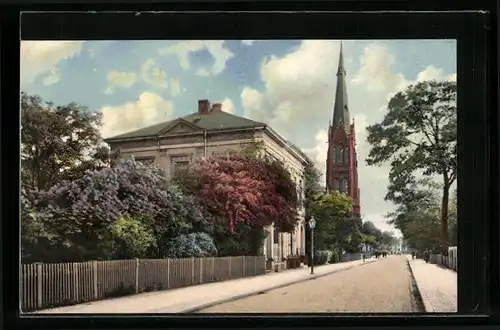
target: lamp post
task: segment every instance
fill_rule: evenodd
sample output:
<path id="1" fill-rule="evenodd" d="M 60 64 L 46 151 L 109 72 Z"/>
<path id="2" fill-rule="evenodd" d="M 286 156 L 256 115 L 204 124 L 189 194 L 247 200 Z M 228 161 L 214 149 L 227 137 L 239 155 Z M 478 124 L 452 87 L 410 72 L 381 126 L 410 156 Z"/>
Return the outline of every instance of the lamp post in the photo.
<path id="1" fill-rule="evenodd" d="M 309 226 L 311 230 L 311 274 L 314 274 L 314 230 L 316 222 L 313 215 L 309 221 Z"/>

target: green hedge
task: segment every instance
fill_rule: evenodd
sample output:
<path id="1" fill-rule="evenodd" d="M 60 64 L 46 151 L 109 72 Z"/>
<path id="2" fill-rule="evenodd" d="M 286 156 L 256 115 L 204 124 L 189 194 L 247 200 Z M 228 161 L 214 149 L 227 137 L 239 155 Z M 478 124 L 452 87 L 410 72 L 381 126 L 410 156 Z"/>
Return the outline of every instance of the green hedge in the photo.
<path id="1" fill-rule="evenodd" d="M 333 253 L 332 251 L 328 250 L 318 250 L 320 251 L 316 251 L 315 254 L 314 263 L 317 265 L 323 265 L 329 262 L 332 257 Z"/>

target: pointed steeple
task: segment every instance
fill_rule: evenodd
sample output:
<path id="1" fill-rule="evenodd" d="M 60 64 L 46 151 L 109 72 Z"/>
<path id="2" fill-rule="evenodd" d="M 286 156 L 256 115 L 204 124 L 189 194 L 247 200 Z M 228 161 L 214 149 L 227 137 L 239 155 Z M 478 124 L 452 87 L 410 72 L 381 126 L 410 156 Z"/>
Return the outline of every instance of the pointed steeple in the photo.
<path id="1" fill-rule="evenodd" d="M 347 134 L 349 132 L 350 118 L 349 112 L 347 91 L 345 78 L 346 76 L 346 71 L 344 67 L 343 53 L 342 42 L 341 42 L 337 75 L 337 82 L 335 99 L 333 115 L 333 127 L 343 127 Z"/>

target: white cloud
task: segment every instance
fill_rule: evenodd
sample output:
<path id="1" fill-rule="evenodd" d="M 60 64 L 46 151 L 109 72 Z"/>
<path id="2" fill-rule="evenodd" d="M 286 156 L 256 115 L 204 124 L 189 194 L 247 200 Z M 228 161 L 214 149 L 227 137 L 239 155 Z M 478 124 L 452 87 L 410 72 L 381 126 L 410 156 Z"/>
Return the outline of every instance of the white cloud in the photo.
<path id="1" fill-rule="evenodd" d="M 259 73 L 265 87 L 260 91 L 248 86 L 244 87 L 240 94 L 245 116 L 252 119 L 266 122 L 305 151 L 316 162 L 319 169 L 325 174 L 326 168 L 328 119 L 332 119 L 339 49 L 340 43 L 336 41 L 304 40 L 297 49 L 281 57 L 271 56 L 263 60 Z M 443 71 L 430 65 L 415 77 L 405 77 L 402 73 L 393 72 L 392 68 L 395 58 L 386 48 L 378 44 L 374 43 L 365 48 L 358 73 L 350 71 L 350 66 L 356 64 L 346 61 L 347 71 L 347 84 L 351 114 L 351 118 L 355 120 L 358 158 L 358 171 L 361 193 L 361 208 L 366 220 L 374 222 L 380 229 L 392 229 L 386 222 L 384 215 L 395 207 L 384 200 L 390 166 L 368 167 L 365 162 L 369 152 L 366 127 L 380 121 L 384 114 L 379 110 L 384 108 L 390 95 L 398 90 L 419 79 L 453 79 L 452 75 L 446 77 Z M 349 51 L 349 42 L 345 42 L 344 55 Z"/>
<path id="2" fill-rule="evenodd" d="M 120 134 L 165 121 L 171 120 L 174 109 L 173 104 L 170 100 L 165 100 L 157 94 L 150 92 L 144 92 L 139 97 L 137 101 L 133 102 L 129 102 L 119 106 L 105 106 L 100 109 L 103 116 L 103 125 L 101 129 L 101 133 L 104 138 L 115 136 Z"/>
<path id="3" fill-rule="evenodd" d="M 113 94 L 117 87 L 122 88 L 130 88 L 136 83 L 137 79 L 137 74 L 134 72 L 124 72 L 113 70 L 107 74 L 108 85 L 105 91 L 106 94 Z"/>
<path id="4" fill-rule="evenodd" d="M 176 54 L 179 58 L 181 67 L 185 70 L 188 70 L 191 66 L 189 59 L 189 54 L 200 51 L 206 50 L 210 53 L 214 60 L 213 68 L 206 68 L 206 71 L 213 75 L 217 75 L 225 69 L 226 62 L 235 55 L 231 51 L 225 48 L 222 40 L 191 40 L 189 41 L 182 41 L 166 47 L 159 49 L 159 54 L 164 55 Z"/>
<path id="5" fill-rule="evenodd" d="M 44 78 L 43 83 L 46 86 L 52 85 L 57 83 L 58 82 L 59 82 L 61 74 L 60 68 L 56 65 L 54 65 L 49 72 L 49 74 Z"/>
<path id="6" fill-rule="evenodd" d="M 168 87 L 167 79 L 166 77 L 167 75 L 165 70 L 159 67 L 154 66 L 156 65 L 155 59 L 149 58 L 142 64 L 141 69 L 141 78 L 148 84 L 156 88 L 160 89 L 164 89 Z"/>
<path id="7" fill-rule="evenodd" d="M 81 52 L 83 41 L 21 41 L 21 85 L 33 82 L 38 75 L 49 72 L 53 67 L 58 65 L 61 61 L 66 60 L 75 56 Z"/>
<path id="8" fill-rule="evenodd" d="M 170 81 L 170 93 L 171 97 L 175 97 L 181 94 L 181 90 L 180 83 L 179 79 L 173 78 L 171 78 Z"/>
<path id="9" fill-rule="evenodd" d="M 256 41 L 254 40 L 243 40 L 241 41 L 243 45 L 250 46 Z"/>
<path id="10" fill-rule="evenodd" d="M 204 77 L 210 76 L 210 72 L 205 68 L 201 68 L 197 70 L 196 75 Z"/>
<path id="11" fill-rule="evenodd" d="M 444 70 L 440 68 L 437 68 L 431 65 L 428 65 L 424 70 L 417 74 L 416 81 L 418 82 L 432 80 L 441 80 L 445 77 Z"/>
<path id="12" fill-rule="evenodd" d="M 386 91 L 390 92 L 399 89 L 407 83 L 407 81 L 401 73 L 394 73 L 391 71 L 391 67 L 394 62 L 394 56 L 388 52 L 388 49 L 384 46 L 374 43 L 365 48 L 363 56 L 361 58 L 361 67 L 355 76 L 352 83 L 365 85 L 370 91 Z"/>
<path id="13" fill-rule="evenodd" d="M 234 114 L 235 110 L 235 106 L 233 101 L 230 99 L 226 97 L 222 102 L 222 110 L 229 113 Z"/>

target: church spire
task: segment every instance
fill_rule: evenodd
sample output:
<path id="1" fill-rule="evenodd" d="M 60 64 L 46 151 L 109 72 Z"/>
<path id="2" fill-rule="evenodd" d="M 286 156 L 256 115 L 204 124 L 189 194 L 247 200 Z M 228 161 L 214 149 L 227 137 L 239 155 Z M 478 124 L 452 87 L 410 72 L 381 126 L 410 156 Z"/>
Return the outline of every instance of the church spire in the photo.
<path id="1" fill-rule="evenodd" d="M 349 114 L 348 101 L 346 83 L 345 81 L 346 71 L 344 67 L 343 50 L 342 41 L 340 47 L 339 61 L 337 75 L 337 82 L 335 99 L 333 115 L 333 127 L 343 127 L 347 133 L 349 131 L 350 118 Z"/>

